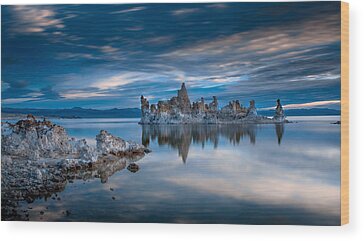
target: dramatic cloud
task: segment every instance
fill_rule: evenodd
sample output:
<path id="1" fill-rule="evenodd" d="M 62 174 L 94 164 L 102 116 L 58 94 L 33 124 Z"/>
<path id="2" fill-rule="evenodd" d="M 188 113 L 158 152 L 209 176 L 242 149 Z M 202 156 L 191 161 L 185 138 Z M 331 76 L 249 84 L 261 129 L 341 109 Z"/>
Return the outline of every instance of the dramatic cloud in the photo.
<path id="1" fill-rule="evenodd" d="M 329 100 L 325 101 L 319 101 L 306 103 L 298 104 L 292 104 L 284 105 L 283 107 L 286 109 L 296 109 L 305 108 L 307 109 L 317 107 L 329 107 L 333 105 L 337 105 L 341 103 L 341 101 L 339 100 Z M 259 109 L 261 110 L 272 110 L 276 108 L 277 107 L 273 106 L 272 107 L 264 108 Z"/>
<path id="2" fill-rule="evenodd" d="M 16 19 L 15 21 L 15 25 L 13 26 L 13 30 L 20 33 L 39 33 L 43 32 L 47 29 L 51 28 L 60 29 L 64 28 L 64 24 L 63 24 L 62 20 L 56 18 L 56 13 L 53 9 L 49 7 L 35 6 L 23 6 L 19 5 L 12 7 L 13 13 Z"/>
<path id="3" fill-rule="evenodd" d="M 167 99 L 173 96 L 182 82 L 186 83 L 192 101 L 204 95 L 207 101 L 215 94 L 221 106 L 226 104 L 232 99 L 239 99 L 247 106 L 249 99 L 255 99 L 259 108 L 270 108 L 278 97 L 287 106 L 306 107 L 299 104 L 336 100 L 340 100 L 340 4 L 333 2 L 311 3 L 268 3 L 180 4 L 128 4 L 95 6 L 91 5 L 17 6 L 3 6 L 2 11 L 3 50 L 2 57 L 2 96 L 4 105 L 15 107 L 21 106 L 34 107 L 59 107 L 80 106 L 109 108 L 122 107 L 139 107 L 139 95 L 155 96 L 159 99 Z M 31 97 L 29 93 L 41 92 L 43 96 Z M 48 86 L 52 86 L 52 91 L 44 91 Z"/>

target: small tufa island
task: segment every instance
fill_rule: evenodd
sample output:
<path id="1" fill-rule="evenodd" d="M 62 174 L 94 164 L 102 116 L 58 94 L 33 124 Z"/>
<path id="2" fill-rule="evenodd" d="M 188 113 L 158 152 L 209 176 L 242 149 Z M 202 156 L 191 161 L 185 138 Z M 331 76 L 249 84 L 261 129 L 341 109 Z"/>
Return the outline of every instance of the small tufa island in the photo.
<path id="1" fill-rule="evenodd" d="M 219 109 L 217 97 L 213 95 L 213 99 L 211 103 L 205 103 L 203 96 L 199 101 L 191 103 L 184 83 L 183 82 L 180 90 L 178 90 L 177 96 L 173 97 L 169 100 L 162 101 L 158 101 L 157 105 L 153 104 L 149 105 L 149 101 L 143 96 L 141 96 L 141 108 L 142 116 L 139 124 L 145 125 L 164 124 L 245 124 L 258 124 L 281 123 L 287 122 L 280 100 L 278 99 L 276 104 L 275 115 L 271 118 L 258 115 L 254 100 L 250 100 L 250 106 L 247 108 L 240 104 L 239 100 L 230 101 L 229 104 Z"/>

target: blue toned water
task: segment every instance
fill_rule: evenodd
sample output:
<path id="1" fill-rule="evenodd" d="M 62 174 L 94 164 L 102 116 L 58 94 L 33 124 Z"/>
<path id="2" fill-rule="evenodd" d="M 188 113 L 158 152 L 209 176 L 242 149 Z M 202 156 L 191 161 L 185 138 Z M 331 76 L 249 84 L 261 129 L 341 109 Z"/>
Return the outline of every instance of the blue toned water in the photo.
<path id="1" fill-rule="evenodd" d="M 219 223 L 250 224 L 293 224 L 336 225 L 340 224 L 340 125 L 331 124 L 341 117 L 297 117 L 291 119 L 298 122 L 281 125 L 264 125 L 240 126 L 236 125 L 214 126 L 180 126 L 144 127 L 137 124 L 138 119 L 80 119 L 64 120 L 56 119 L 52 121 L 65 127 L 70 136 L 87 139 L 90 144 L 95 145 L 94 139 L 99 130 L 104 129 L 117 136 L 147 145 L 153 152 L 138 161 L 139 171 L 134 173 L 125 168 L 115 173 L 103 184 L 99 178 L 79 180 L 67 184 L 64 190 L 56 195 L 61 199 L 39 199 L 30 204 L 22 203 L 24 208 L 33 207 L 29 211 L 29 220 L 70 221 L 135 222 Z M 41 216 L 40 211 L 45 211 Z"/>

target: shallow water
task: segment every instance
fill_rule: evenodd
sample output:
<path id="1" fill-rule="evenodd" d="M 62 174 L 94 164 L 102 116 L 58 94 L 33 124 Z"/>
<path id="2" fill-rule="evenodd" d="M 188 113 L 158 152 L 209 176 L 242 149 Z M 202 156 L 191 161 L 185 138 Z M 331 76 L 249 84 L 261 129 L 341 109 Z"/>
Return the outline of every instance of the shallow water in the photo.
<path id="1" fill-rule="evenodd" d="M 249 224 L 289 224 L 338 225 L 340 221 L 340 125 L 330 124 L 341 117 L 332 117 L 290 118 L 299 122 L 282 125 L 258 125 L 240 126 L 236 125 L 208 126 L 139 126 L 136 119 L 56 119 L 52 121 L 65 127 L 70 136 L 87 139 L 88 143 L 95 145 L 95 137 L 102 128 L 115 135 L 147 145 L 153 151 L 137 162 L 140 168 L 135 174 L 124 168 L 108 178 L 106 183 L 102 183 L 100 179 L 79 180 L 67 184 L 66 189 L 56 195 L 60 198 L 39 199 L 29 204 L 25 202 L 21 203 L 21 208 L 28 210 L 30 220 L 65 221 L 134 222 L 220 223 Z"/>

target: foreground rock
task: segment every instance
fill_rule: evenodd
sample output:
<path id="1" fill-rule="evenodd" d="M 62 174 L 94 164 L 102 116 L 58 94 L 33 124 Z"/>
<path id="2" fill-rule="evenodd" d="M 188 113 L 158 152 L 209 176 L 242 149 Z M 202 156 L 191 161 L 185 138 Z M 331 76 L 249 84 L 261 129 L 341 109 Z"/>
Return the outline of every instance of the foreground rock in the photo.
<path id="1" fill-rule="evenodd" d="M 27 119 L 18 121 L 16 124 L 2 123 L 1 128 L 2 141 L 1 143 L 2 153 L 15 156 L 28 158 L 36 160 L 42 157 L 56 158 L 63 155 L 70 154 L 73 148 L 72 148 L 70 139 L 63 128 L 50 122 L 45 120 L 41 121 L 37 121 L 32 115 L 28 115 Z"/>
<path id="2" fill-rule="evenodd" d="M 96 137 L 97 144 L 96 149 L 88 145 L 85 139 L 77 140 L 68 136 L 64 128 L 51 122 L 46 120 L 38 121 L 30 114 L 27 119 L 18 121 L 16 124 L 6 123 L 2 123 L 1 127 L 2 137 L 1 147 L 2 155 L 14 156 L 20 158 L 20 157 L 33 160 L 38 160 L 42 158 L 55 159 L 69 159 L 80 160 L 80 164 L 87 162 L 96 162 L 101 156 L 110 155 L 121 156 L 145 152 L 146 148 L 142 145 L 130 141 L 126 141 L 118 137 L 115 137 L 103 129 Z"/>
<path id="3" fill-rule="evenodd" d="M 106 182 L 109 176 L 144 157 L 145 153 L 150 151 L 142 145 L 115 137 L 102 129 L 96 138 L 97 143 L 96 148 L 89 146 L 84 139 L 78 140 L 69 137 L 63 127 L 54 124 L 47 120 L 37 121 L 33 116 L 29 115 L 27 119 L 18 121 L 16 124 L 2 123 L 1 162 L 1 188 L 2 210 L 2 220 L 26 220 L 26 217 L 17 211 L 18 202 L 23 201 L 32 202 L 37 198 L 49 197 L 53 194 L 62 191 L 68 183 L 75 179 L 86 179 L 100 178 L 102 182 Z"/>
<path id="4" fill-rule="evenodd" d="M 178 92 L 177 97 L 173 97 L 169 100 L 163 101 L 158 101 L 157 105 L 153 104 L 149 105 L 149 101 L 143 96 L 141 96 L 141 108 L 142 116 L 139 123 L 142 124 L 241 124 L 258 124 L 279 123 L 283 123 L 287 122 L 280 100 L 278 98 L 274 117 L 270 118 L 258 115 L 254 100 L 250 100 L 250 106 L 247 108 L 240 104 L 239 100 L 230 101 L 229 104 L 219 109 L 218 104 L 217 97 L 213 96 L 211 103 L 205 103 L 204 97 L 191 104 L 184 82 Z"/>

